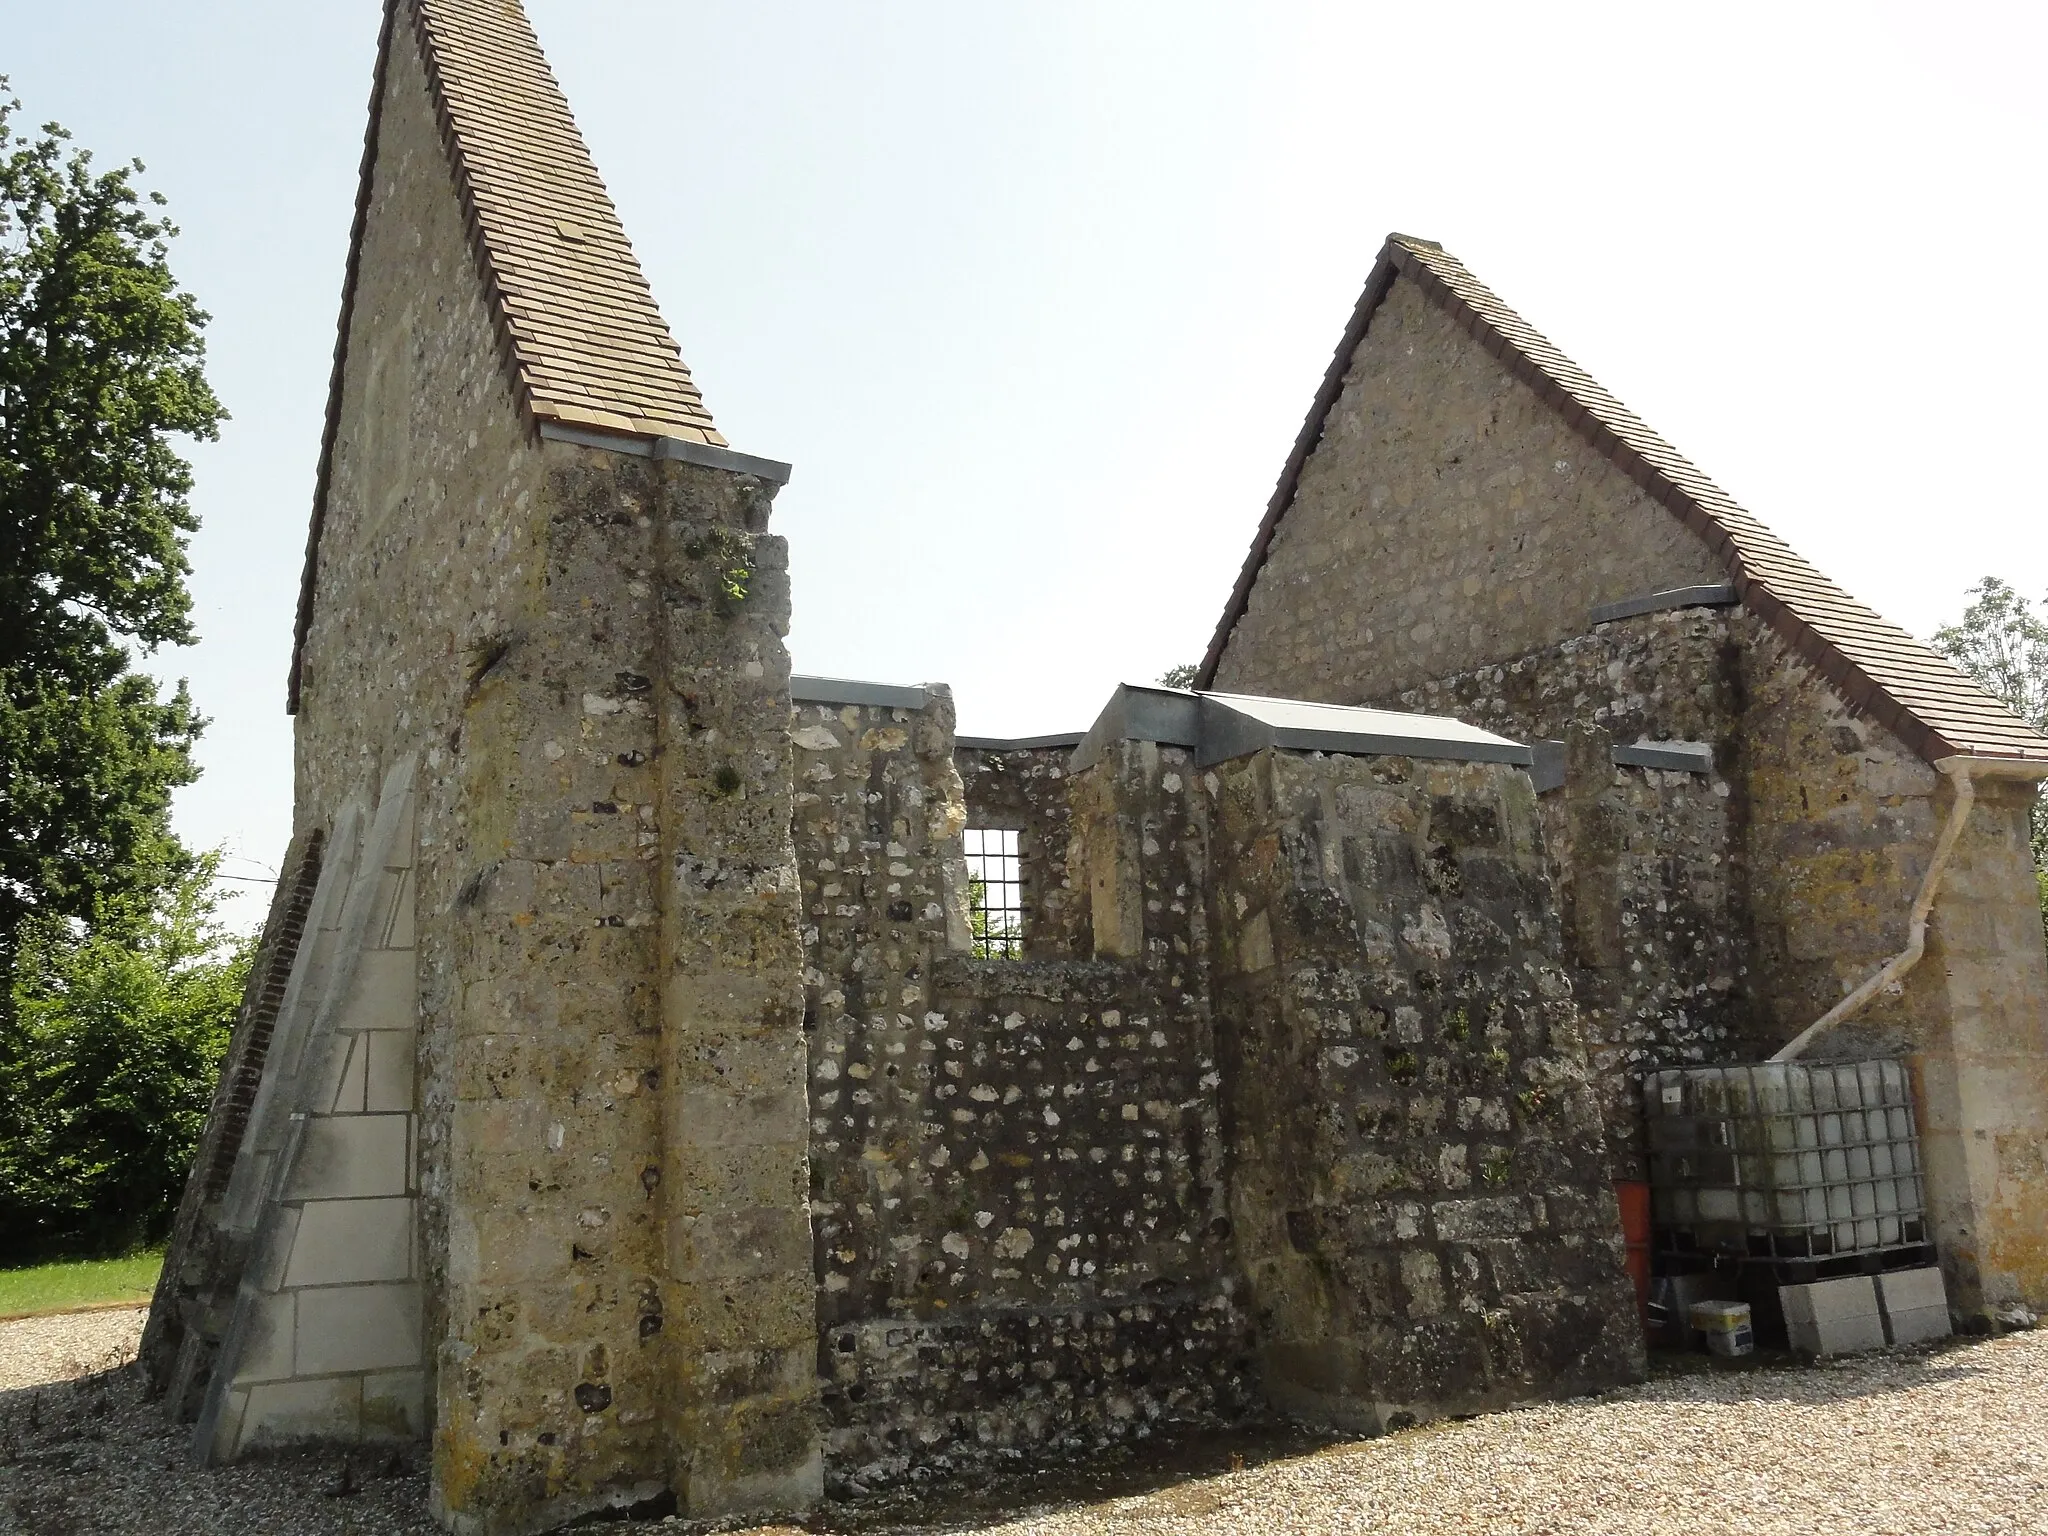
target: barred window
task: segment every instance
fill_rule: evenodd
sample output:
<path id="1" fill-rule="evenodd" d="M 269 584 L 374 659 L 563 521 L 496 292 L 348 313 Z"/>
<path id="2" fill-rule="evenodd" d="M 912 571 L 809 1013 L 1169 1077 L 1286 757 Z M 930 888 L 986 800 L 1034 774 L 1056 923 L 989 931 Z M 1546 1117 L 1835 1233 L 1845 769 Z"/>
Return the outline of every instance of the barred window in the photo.
<path id="1" fill-rule="evenodd" d="M 969 828 L 965 833 L 965 851 L 969 877 L 970 919 L 974 955 L 986 958 L 1021 958 L 1023 935 L 1023 914 L 1019 833 L 1015 830 Z"/>

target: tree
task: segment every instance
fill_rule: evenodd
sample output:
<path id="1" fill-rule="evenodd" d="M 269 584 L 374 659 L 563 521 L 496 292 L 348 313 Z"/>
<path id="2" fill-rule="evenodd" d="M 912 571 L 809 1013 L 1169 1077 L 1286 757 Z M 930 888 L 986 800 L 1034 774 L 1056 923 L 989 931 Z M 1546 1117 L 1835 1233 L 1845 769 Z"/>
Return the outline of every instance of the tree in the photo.
<path id="1" fill-rule="evenodd" d="M 203 1131 L 217 1072 L 237 1011 L 255 940 L 230 940 L 217 918 L 216 853 L 197 860 L 180 880 L 144 899 L 127 894 L 104 901 L 90 926 L 42 913 L 25 920 L 19 939 L 10 1008 L 0 1012 L 0 1266 L 76 1254 L 121 1254 L 166 1236 L 191 1158 Z"/>
<path id="2" fill-rule="evenodd" d="M 2009 585 L 1995 577 L 1986 577 L 1968 592 L 1972 600 L 1958 623 L 1940 628 L 1934 636 L 1934 646 L 2023 719 L 2048 732 L 2048 621 Z M 2037 795 L 2032 812 L 2032 836 L 2044 929 L 2048 936 L 2048 797 Z"/>
<path id="3" fill-rule="evenodd" d="M 208 318 L 170 274 L 166 247 L 176 228 L 147 209 L 131 181 L 141 162 L 100 174 L 57 124 L 29 140 L 13 130 L 19 108 L 0 77 L 0 1006 L 18 932 L 32 917 L 94 919 L 118 899 L 158 890 L 193 867 L 168 828 L 170 792 L 197 777 L 190 750 L 204 724 L 182 685 L 165 701 L 151 678 L 131 670 L 133 652 L 192 642 L 185 542 L 197 526 L 188 501 L 193 477 L 173 438 L 214 439 L 225 414 L 204 379 L 202 331 Z"/>
<path id="4" fill-rule="evenodd" d="M 1192 663 L 1185 663 L 1170 667 L 1160 677 L 1158 681 L 1162 686 L 1178 689 L 1193 689 L 1199 673 L 1199 665 Z"/>

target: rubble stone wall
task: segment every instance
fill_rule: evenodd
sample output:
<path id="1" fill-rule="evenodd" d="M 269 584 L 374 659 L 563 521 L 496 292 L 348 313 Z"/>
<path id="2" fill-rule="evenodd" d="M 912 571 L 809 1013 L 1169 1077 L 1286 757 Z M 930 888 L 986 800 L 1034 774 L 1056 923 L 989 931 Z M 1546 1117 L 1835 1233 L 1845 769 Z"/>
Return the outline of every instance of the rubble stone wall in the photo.
<path id="1" fill-rule="evenodd" d="M 1232 1281 L 1213 1052 L 1199 959 L 1199 830 L 1190 823 L 1185 782 L 1151 750 L 1153 805 L 1144 818 L 1153 839 L 1160 961 L 978 960 L 969 954 L 959 836 L 968 814 L 951 750 L 951 701 L 935 689 L 925 712 L 798 704 L 797 843 L 804 884 L 811 1036 L 812 1177 L 818 1287 L 818 1364 L 828 1416 L 828 1471 L 839 1484 L 863 1486 L 992 1456 L 1101 1444 L 1161 1423 L 1232 1417 L 1251 1404 L 1245 1322 Z M 1065 790 L 1030 755 L 1019 779 L 1035 782 L 1037 826 L 1059 826 Z"/>
<path id="2" fill-rule="evenodd" d="M 1726 608 L 1694 608 L 1649 614 L 1609 623 L 1549 649 L 1422 685 L 1389 702 L 1400 708 L 1452 716 L 1521 740 L 1562 740 L 1568 749 L 1565 783 L 1538 798 L 1547 848 L 1555 865 L 1565 949 L 1603 1103 L 1610 1156 L 1619 1179 L 1645 1178 L 1637 1074 L 1659 1067 L 1721 1061 L 1769 1051 L 1753 1027 L 1746 849 L 1742 840 L 1744 751 L 1738 729 L 1744 693 L 1742 629 Z M 1611 748 L 1644 740 L 1704 742 L 1715 750 L 1715 769 L 1705 774 L 1615 765 Z"/>
<path id="3" fill-rule="evenodd" d="M 1541 831 L 1527 775 L 1502 765 L 1295 756 L 1268 751 L 1215 768 L 1203 780 L 1217 806 L 1212 887 L 1227 1140 L 1233 1156 L 1232 1217 L 1259 1324 L 1265 1391 L 1278 1406 L 1370 1430 L 1639 1378 L 1645 1366 L 1596 1102 L 1549 894 Z"/>
<path id="4" fill-rule="evenodd" d="M 963 784 L 969 827 L 1019 830 L 1024 908 L 1023 954 L 1029 959 L 1086 958 L 1090 951 L 1080 920 L 1082 901 L 1072 886 L 1068 864 L 1071 829 L 1067 765 L 1073 749 L 1064 747 L 1001 751 L 958 748 L 954 754 Z"/>
<path id="5" fill-rule="evenodd" d="M 1344 382 L 1221 659 L 1216 688 L 1353 705 L 1559 643 L 1584 629 L 1589 608 L 1655 590 L 1727 579 L 1720 561 L 1408 279 L 1398 277 L 1349 362 Z"/>
<path id="6" fill-rule="evenodd" d="M 400 754 L 418 752 L 419 1175 L 437 1505 L 456 1529 L 527 1528 L 674 1489 L 690 1513 L 802 1505 L 819 1481 L 796 875 L 790 846 L 786 550 L 766 530 L 774 486 L 743 474 L 536 439 L 512 396 L 410 26 L 395 30 L 350 337 L 297 732 L 299 825 L 326 826 Z"/>

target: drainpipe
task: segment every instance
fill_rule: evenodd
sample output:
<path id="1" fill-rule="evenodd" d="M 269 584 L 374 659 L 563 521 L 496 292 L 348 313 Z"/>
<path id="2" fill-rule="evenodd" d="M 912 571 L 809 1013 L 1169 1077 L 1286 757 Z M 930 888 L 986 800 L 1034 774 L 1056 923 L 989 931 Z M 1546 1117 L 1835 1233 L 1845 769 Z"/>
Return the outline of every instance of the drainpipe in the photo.
<path id="1" fill-rule="evenodd" d="M 1873 996 L 1908 973 L 1924 955 L 1927 923 L 1951 854 L 1974 804 L 1976 777 L 2013 777 L 2037 779 L 2043 776 L 2043 765 L 2035 761 L 1970 757 L 1956 754 L 1933 764 L 1954 782 L 1954 802 L 1910 912 L 1908 945 L 1830 1010 L 1768 1059 L 1773 1063 L 1797 1060 L 1816 1039 L 1860 1010 Z"/>

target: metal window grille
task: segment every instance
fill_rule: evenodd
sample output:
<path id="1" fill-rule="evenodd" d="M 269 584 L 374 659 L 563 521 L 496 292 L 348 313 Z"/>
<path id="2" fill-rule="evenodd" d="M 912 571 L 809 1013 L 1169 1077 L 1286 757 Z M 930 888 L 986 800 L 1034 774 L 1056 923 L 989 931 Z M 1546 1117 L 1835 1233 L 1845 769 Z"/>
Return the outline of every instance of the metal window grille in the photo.
<path id="1" fill-rule="evenodd" d="M 965 853 L 970 877 L 971 919 L 975 954 L 990 958 L 1021 958 L 1023 938 L 1023 913 L 1019 835 L 1016 830 L 968 829 L 965 833 Z"/>

